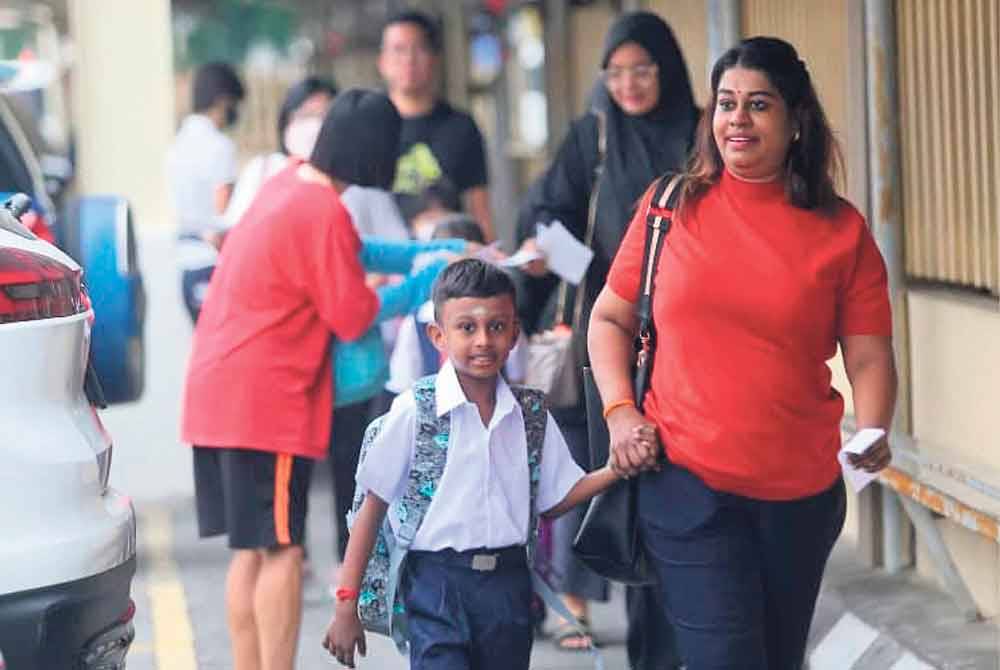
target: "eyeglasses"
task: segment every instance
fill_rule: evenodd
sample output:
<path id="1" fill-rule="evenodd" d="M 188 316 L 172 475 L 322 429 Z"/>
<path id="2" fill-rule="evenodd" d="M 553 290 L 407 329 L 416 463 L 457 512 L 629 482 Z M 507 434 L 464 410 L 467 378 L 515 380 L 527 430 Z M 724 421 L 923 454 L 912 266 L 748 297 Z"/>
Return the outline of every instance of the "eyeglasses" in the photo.
<path id="1" fill-rule="evenodd" d="M 652 84 L 656 77 L 658 70 L 658 65 L 654 63 L 649 63 L 626 67 L 615 67 L 607 68 L 602 70 L 602 77 L 607 86 L 618 86 L 624 83 L 626 76 L 630 74 L 637 84 L 644 86 Z"/>
<path id="2" fill-rule="evenodd" d="M 418 43 L 420 44 L 383 46 L 382 51 L 392 57 L 398 59 L 405 58 L 410 56 L 421 57 L 427 57 L 433 55 L 432 49 L 426 44 Z"/>

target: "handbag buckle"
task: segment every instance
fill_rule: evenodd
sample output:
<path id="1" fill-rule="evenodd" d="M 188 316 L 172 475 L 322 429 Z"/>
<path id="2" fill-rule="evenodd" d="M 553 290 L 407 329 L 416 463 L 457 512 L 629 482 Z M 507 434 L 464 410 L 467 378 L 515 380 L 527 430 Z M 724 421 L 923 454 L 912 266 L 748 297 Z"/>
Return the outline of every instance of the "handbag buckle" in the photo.
<path id="1" fill-rule="evenodd" d="M 472 557 L 471 566 L 473 570 L 484 572 L 489 572 L 493 571 L 497 568 L 498 558 L 496 554 L 477 554 Z"/>

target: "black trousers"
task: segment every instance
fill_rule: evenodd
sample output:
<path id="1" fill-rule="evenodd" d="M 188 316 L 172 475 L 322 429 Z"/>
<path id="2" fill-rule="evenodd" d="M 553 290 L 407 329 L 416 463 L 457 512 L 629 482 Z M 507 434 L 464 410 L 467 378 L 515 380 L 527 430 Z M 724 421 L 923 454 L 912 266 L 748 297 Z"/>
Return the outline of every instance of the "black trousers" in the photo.
<path id="1" fill-rule="evenodd" d="M 328 460 L 331 468 L 334 493 L 334 513 L 337 531 L 336 547 L 338 559 L 342 562 L 346 549 L 348 537 L 346 516 L 352 505 L 355 487 L 355 479 L 362 441 L 369 421 L 370 400 L 335 409 L 333 416 L 333 423 L 330 441 L 330 454 Z"/>
<path id="2" fill-rule="evenodd" d="M 201 309 L 205 291 L 214 271 L 214 266 L 189 270 L 185 270 L 181 272 L 182 294 L 184 302 L 192 323 L 196 323 Z"/>
<path id="3" fill-rule="evenodd" d="M 639 507 L 644 541 L 657 573 L 682 660 L 691 670 L 800 670 L 803 666 L 808 634 L 825 565 L 845 520 L 845 493 L 842 479 L 817 495 L 790 501 L 764 501 L 713 491 L 689 471 L 670 465 L 660 472 L 641 475 Z"/>
<path id="4" fill-rule="evenodd" d="M 628 624 L 627 633 L 627 654 L 631 670 L 675 670 L 681 667 L 680 659 L 672 625 L 666 615 L 660 588 L 656 585 L 645 587 L 626 587 L 626 604 Z"/>

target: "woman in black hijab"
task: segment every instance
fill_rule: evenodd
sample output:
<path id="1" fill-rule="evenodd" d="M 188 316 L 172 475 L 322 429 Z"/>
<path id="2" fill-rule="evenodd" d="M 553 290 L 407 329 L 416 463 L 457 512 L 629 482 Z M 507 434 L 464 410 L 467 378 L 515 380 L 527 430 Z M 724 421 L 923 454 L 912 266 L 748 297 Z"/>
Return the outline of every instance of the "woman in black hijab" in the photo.
<path id="1" fill-rule="evenodd" d="M 523 248 L 534 249 L 535 224 L 560 220 L 578 239 L 584 242 L 591 198 L 596 189 L 596 216 L 591 247 L 595 255 L 579 288 L 584 291 L 579 318 L 574 318 L 575 297 L 572 286 L 564 293 L 557 278 L 548 272 L 542 260 L 527 266 L 520 313 L 527 329 L 537 331 L 559 322 L 574 325 L 575 350 L 585 353 L 586 329 L 591 308 L 607 277 L 608 271 L 640 196 L 658 176 L 683 168 L 690 148 L 698 116 L 686 65 L 670 27 L 658 16 L 648 12 L 631 12 L 621 15 L 607 33 L 601 64 L 602 74 L 591 95 L 589 111 L 573 122 L 551 166 L 530 188 L 519 213 L 518 234 Z M 588 600 L 607 600 L 607 583 L 572 556 L 570 546 L 584 514 L 581 510 L 563 517 L 554 525 L 554 572 L 562 577 L 560 587 L 568 607 L 587 626 Z M 631 668 L 671 668 L 677 665 L 669 639 L 664 649 L 657 652 L 636 625 L 641 618 L 659 632 L 667 628 L 651 622 L 643 600 L 631 592 L 629 648 Z M 585 467 L 590 464 L 585 411 L 582 400 L 574 407 L 554 408 L 555 416 L 578 462 Z M 562 649 L 587 649 L 592 641 L 576 634 L 570 626 L 558 630 L 556 640 Z M 604 126 L 605 148 L 603 164 L 599 153 L 600 125 Z M 663 617 L 655 607 L 652 615 Z"/>

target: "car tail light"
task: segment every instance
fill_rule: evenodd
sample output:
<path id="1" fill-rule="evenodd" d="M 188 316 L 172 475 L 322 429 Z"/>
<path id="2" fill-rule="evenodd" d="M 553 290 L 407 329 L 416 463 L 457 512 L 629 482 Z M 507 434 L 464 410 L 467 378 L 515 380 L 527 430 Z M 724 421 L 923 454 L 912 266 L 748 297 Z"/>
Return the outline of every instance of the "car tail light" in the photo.
<path id="1" fill-rule="evenodd" d="M 51 244 L 55 244 L 55 237 L 53 231 L 44 216 L 34 211 L 27 211 L 21 218 L 21 223 L 39 238 Z"/>
<path id="2" fill-rule="evenodd" d="M 19 248 L 0 249 L 0 324 L 68 316 L 86 311 L 89 307 L 89 301 L 81 280 L 81 272 L 43 254 Z"/>

